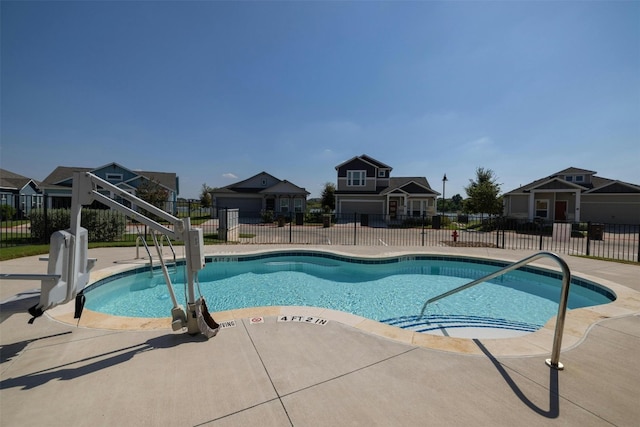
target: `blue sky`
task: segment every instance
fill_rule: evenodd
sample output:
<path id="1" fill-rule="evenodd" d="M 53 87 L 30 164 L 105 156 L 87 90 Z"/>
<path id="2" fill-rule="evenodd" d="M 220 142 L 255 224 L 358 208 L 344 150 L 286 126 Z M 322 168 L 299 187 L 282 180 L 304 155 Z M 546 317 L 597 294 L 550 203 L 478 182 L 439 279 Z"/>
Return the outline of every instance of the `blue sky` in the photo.
<path id="1" fill-rule="evenodd" d="M 336 182 L 335 166 L 356 155 L 367 154 L 393 167 L 393 176 L 425 176 L 436 190 L 442 192 L 442 175 L 447 173 L 446 197 L 461 194 L 478 167 L 493 170 L 504 192 L 571 166 L 597 171 L 600 176 L 640 184 L 640 1 L 540 2 L 205 2 L 1 2 L 1 167 L 41 181 L 57 166 L 97 167 L 114 161 L 132 169 L 176 172 L 180 178 L 180 197 L 198 197 L 203 182 L 212 187 L 225 186 L 264 171 L 303 187 L 318 197 L 325 182 Z"/>

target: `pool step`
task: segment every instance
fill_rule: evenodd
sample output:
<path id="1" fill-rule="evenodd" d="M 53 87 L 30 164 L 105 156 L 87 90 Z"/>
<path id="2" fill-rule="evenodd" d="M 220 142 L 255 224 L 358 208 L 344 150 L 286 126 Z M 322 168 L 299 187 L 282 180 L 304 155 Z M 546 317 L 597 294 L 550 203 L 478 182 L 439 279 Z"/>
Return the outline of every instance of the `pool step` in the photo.
<path id="1" fill-rule="evenodd" d="M 403 316 L 381 320 L 381 322 L 394 326 L 415 331 L 428 333 L 445 329 L 462 328 L 482 328 L 503 329 L 524 332 L 534 332 L 543 326 L 540 325 L 505 319 L 477 316 L 455 315 L 439 315 L 411 316 Z"/>

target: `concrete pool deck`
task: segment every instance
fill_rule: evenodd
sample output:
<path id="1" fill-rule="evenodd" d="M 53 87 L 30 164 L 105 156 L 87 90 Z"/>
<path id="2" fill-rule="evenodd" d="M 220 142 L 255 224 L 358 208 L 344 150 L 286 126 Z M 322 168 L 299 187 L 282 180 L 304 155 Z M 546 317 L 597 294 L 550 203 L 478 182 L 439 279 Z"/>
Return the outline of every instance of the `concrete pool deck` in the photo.
<path id="1" fill-rule="evenodd" d="M 564 256 L 574 275 L 600 283 L 615 291 L 619 299 L 604 306 L 569 311 L 560 360 L 566 367 L 562 372 L 548 368 L 543 361 L 550 356 L 554 319 L 541 331 L 522 338 L 468 340 L 443 337 L 427 338 L 354 316 L 308 308 L 277 308 L 213 314 L 217 321 L 235 320 L 235 327 L 224 328 L 211 340 L 170 331 L 168 324 L 133 328 L 116 323 L 87 328 L 85 314 L 78 327 L 65 322 L 69 307 L 59 307 L 29 325 L 26 309 L 37 301 L 38 282 L 1 280 L 0 284 L 1 318 L 0 425 L 8 425 L 194 425 L 222 426 L 459 425 L 637 425 L 640 415 L 640 268 L 636 266 Z M 413 248 L 338 246 L 207 246 L 207 254 L 234 255 L 277 249 L 330 251 L 351 256 L 388 256 L 412 253 L 449 254 L 515 261 L 535 252 L 479 248 Z M 134 263 L 135 248 L 91 249 L 90 256 L 98 259 L 91 281 L 110 270 Z M 34 256 L 0 263 L 1 273 L 44 273 L 47 265 Z M 281 313 L 329 319 L 328 323 L 276 322 L 276 315 Z M 532 264 L 558 269 L 553 260 L 538 260 Z M 259 315 L 264 323 L 249 321 Z"/>

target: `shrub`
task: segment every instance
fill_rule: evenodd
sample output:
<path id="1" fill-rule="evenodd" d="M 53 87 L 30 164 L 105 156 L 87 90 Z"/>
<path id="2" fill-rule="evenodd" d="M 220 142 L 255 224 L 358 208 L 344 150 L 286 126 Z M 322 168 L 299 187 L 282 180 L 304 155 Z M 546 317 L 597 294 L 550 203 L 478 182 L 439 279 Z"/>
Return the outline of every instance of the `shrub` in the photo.
<path id="1" fill-rule="evenodd" d="M 49 209 L 47 215 L 47 224 L 45 224 L 44 209 L 33 209 L 30 213 L 30 225 L 32 238 L 45 242 L 54 231 L 66 229 L 70 227 L 70 211 L 67 209 Z"/>
<path id="2" fill-rule="evenodd" d="M 304 222 L 308 224 L 311 223 L 322 223 L 322 212 L 307 212 L 309 213 L 305 213 L 305 215 Z"/>
<path id="3" fill-rule="evenodd" d="M 94 210 L 82 210 L 82 226 L 88 230 L 89 237 L 89 241 L 98 241 L 103 242 L 116 240 L 121 237 L 125 230 L 126 224 L 125 216 L 115 211 Z"/>
<path id="4" fill-rule="evenodd" d="M 82 209 L 81 222 L 82 226 L 88 230 L 88 237 L 90 242 L 101 242 L 114 241 L 121 237 L 125 230 L 126 222 L 124 215 L 112 210 Z M 32 210 L 30 216 L 32 237 L 41 240 L 47 240 L 51 233 L 60 230 L 67 230 L 70 226 L 70 209 L 50 209 L 47 213 L 47 226 L 45 230 L 45 223 L 44 212 L 41 208 L 37 210 Z"/>
<path id="5" fill-rule="evenodd" d="M 266 210 L 268 211 L 265 211 L 261 214 L 261 218 L 263 223 L 273 223 L 274 221 L 274 212 L 270 210 Z"/>
<path id="6" fill-rule="evenodd" d="M 422 217 L 407 217 L 407 218 L 403 220 L 402 225 L 403 228 L 410 228 L 419 227 L 423 226 L 423 222 L 424 222 Z"/>
<path id="7" fill-rule="evenodd" d="M 8 205 L 1 205 L 0 208 L 0 220 L 5 221 L 9 220 L 14 219 L 16 213 L 16 209 L 12 206 Z"/>

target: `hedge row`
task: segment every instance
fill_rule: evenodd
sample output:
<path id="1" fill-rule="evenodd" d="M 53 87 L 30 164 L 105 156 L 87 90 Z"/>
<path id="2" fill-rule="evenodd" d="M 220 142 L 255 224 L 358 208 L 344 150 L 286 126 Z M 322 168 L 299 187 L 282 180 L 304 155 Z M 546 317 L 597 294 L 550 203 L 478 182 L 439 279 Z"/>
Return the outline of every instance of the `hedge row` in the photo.
<path id="1" fill-rule="evenodd" d="M 88 209 L 81 210 L 81 221 L 82 227 L 88 230 L 89 241 L 94 242 L 118 241 L 122 236 L 126 228 L 126 217 L 122 214 L 118 212 L 110 210 Z M 47 240 L 52 233 L 58 230 L 65 230 L 70 228 L 70 219 L 71 211 L 68 209 L 49 209 L 47 212 L 47 220 L 48 224 L 45 225 L 44 211 L 41 209 L 30 211 L 31 231 L 32 237 L 39 240 Z"/>

